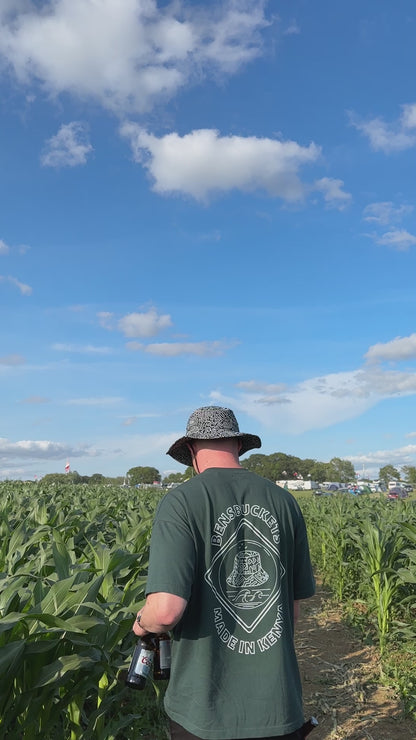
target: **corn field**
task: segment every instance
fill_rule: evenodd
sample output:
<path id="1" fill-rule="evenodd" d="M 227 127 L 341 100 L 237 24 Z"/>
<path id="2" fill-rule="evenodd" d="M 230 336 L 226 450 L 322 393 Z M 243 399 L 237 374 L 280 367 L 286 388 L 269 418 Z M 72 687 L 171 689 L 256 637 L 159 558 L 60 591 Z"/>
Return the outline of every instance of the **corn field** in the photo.
<path id="1" fill-rule="evenodd" d="M 45 740 L 89 738 L 99 740 L 139 736 L 154 727 L 158 710 L 154 692 L 147 697 L 127 689 L 121 680 L 131 658 L 135 640 L 130 628 L 135 614 L 143 602 L 148 560 L 148 547 L 152 520 L 159 494 L 105 486 L 64 486 L 60 488 L 49 485 L 5 482 L 0 484 L 0 737 L 9 740 L 30 740 L 41 737 Z"/>
<path id="2" fill-rule="evenodd" d="M 143 603 L 151 526 L 160 492 L 96 485 L 63 485 L 0 482 L 0 738 L 7 740 L 57 740 L 125 740 L 131 737 L 153 739 L 166 737 L 160 699 L 162 691 L 150 683 L 144 692 L 133 692 L 125 687 L 123 679 L 132 654 L 135 640 L 130 628 L 135 614 Z M 314 567 L 353 620 L 380 651 L 383 666 L 388 666 L 391 653 L 396 656 L 394 680 L 416 716 L 416 501 L 390 502 L 376 498 L 341 495 L 324 498 L 309 497 L 300 501 L 308 529 Z"/>
<path id="3" fill-rule="evenodd" d="M 354 497 L 344 494 L 323 498 L 311 497 L 300 501 L 307 526 L 312 558 L 316 570 L 337 601 L 342 605 L 349 620 L 359 627 L 366 640 L 374 644 L 379 652 L 381 674 L 392 679 L 404 698 L 409 711 L 416 717 L 416 500 L 389 501 L 384 498 L 370 496 Z"/>

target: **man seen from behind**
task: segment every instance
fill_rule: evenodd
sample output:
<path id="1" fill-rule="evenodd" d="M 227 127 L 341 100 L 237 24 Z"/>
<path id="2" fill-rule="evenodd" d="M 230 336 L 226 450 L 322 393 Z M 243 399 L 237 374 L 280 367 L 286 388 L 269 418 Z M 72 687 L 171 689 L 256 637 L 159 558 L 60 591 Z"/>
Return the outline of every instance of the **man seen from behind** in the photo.
<path id="1" fill-rule="evenodd" d="M 137 636 L 173 630 L 171 676 L 165 697 L 165 708 L 170 721 L 171 740 L 240 740 L 244 738 L 301 740 L 303 716 L 301 683 L 294 646 L 294 628 L 299 612 L 299 601 L 313 595 L 315 589 L 305 524 L 297 502 L 290 493 L 240 466 L 239 456 L 262 445 L 258 435 L 241 433 L 234 413 L 228 408 L 209 406 L 195 410 L 189 418 L 185 434 L 170 447 L 167 454 L 187 466 L 193 466 L 196 476 L 170 491 L 159 504 L 152 531 L 146 601 L 133 628 Z"/>

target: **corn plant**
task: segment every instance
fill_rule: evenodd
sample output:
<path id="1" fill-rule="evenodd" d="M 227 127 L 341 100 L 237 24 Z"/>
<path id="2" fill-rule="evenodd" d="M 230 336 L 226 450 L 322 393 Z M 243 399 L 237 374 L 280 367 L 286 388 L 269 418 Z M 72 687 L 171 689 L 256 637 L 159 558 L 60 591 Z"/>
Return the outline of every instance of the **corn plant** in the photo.
<path id="1" fill-rule="evenodd" d="M 322 577 L 324 584 L 330 587 L 340 602 L 345 598 L 351 584 L 350 570 L 354 568 L 354 562 L 352 558 L 352 544 L 351 533 L 355 526 L 351 513 L 355 502 L 341 495 L 328 498 L 311 500 L 308 505 L 303 507 L 307 522 L 312 558 Z"/>
<path id="2" fill-rule="evenodd" d="M 405 584 L 407 589 L 401 603 L 405 608 L 409 616 L 408 624 L 400 624 L 400 632 L 405 635 L 414 650 L 416 638 L 416 524 L 412 524 L 404 521 L 401 525 L 401 531 L 406 543 L 414 546 L 412 547 L 407 546 L 401 551 L 404 558 L 403 563 L 398 569 L 397 573 L 401 583 Z"/>
<path id="3" fill-rule="evenodd" d="M 137 697 L 132 697 L 119 678 L 130 659 L 134 638 L 131 631 L 132 617 L 143 602 L 147 567 L 149 538 L 153 513 L 150 498 L 143 502 L 119 489 L 73 486 L 56 490 L 38 485 L 34 501 L 32 488 L 17 485 L 11 488 L 0 484 L 0 530 L 2 537 L 0 547 L 0 736 L 12 740 L 30 740 L 41 737 L 52 740 L 60 735 L 75 740 L 122 738 L 124 727 L 129 737 L 144 716 Z"/>

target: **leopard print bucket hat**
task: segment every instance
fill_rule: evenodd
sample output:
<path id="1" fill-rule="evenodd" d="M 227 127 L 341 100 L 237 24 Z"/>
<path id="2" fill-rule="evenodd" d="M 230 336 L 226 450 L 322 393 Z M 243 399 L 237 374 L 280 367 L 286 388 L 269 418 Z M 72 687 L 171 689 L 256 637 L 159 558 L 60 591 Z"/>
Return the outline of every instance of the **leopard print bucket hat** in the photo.
<path id="1" fill-rule="evenodd" d="M 192 440 L 204 440 L 228 438 L 238 438 L 242 441 L 239 456 L 252 449 L 261 447 L 261 441 L 259 436 L 240 432 L 238 423 L 232 409 L 216 406 L 209 406 L 196 409 L 188 419 L 185 435 L 172 444 L 166 453 L 179 462 L 187 466 L 192 466 L 192 458 L 187 443 Z"/>

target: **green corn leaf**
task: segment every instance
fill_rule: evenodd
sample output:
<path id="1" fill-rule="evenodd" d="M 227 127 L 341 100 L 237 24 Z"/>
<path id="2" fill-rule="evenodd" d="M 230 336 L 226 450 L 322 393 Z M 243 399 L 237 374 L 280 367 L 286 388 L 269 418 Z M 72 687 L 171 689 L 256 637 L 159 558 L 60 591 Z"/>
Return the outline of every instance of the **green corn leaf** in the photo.
<path id="1" fill-rule="evenodd" d="M 2 633 L 13 629 L 17 625 L 21 623 L 25 616 L 24 614 L 16 612 L 11 612 L 0 619 L 0 633 Z"/>
<path id="2" fill-rule="evenodd" d="M 6 675 L 6 673 L 12 670 L 13 664 L 20 659 L 24 652 L 25 648 L 25 643 L 22 641 L 16 641 L 7 644 L 0 649 L 0 675 Z"/>
<path id="3" fill-rule="evenodd" d="M 93 627 L 104 624 L 103 620 L 94 616 L 84 615 L 73 616 L 66 619 L 64 619 L 51 614 L 30 612 L 22 615 L 25 620 L 34 620 L 43 624 L 53 631 L 58 630 L 62 631 L 82 633 Z"/>
<path id="4" fill-rule="evenodd" d="M 88 669 L 93 667 L 96 662 L 93 655 L 89 656 L 83 655 L 67 655 L 59 658 L 55 661 L 41 670 L 38 681 L 35 683 L 34 688 L 38 688 L 44 686 L 54 683 L 58 685 L 65 682 L 66 674 L 78 671 L 82 669 Z M 94 650 L 96 659 L 100 657 Z"/>
<path id="5" fill-rule="evenodd" d="M 68 549 L 62 539 L 55 530 L 53 534 L 55 540 L 52 544 L 52 552 L 56 570 L 59 579 L 61 580 L 70 577 L 72 562 Z"/>
<path id="6" fill-rule="evenodd" d="M 411 583 L 416 584 L 416 569 L 401 568 L 397 571 L 401 580 L 406 583 Z"/>
<path id="7" fill-rule="evenodd" d="M 140 556 L 139 554 L 133 554 L 127 553 L 122 550 L 116 550 L 112 555 L 110 561 L 108 565 L 108 571 L 110 572 L 120 567 L 118 566 L 129 569 L 133 563 L 137 562 Z"/>
<path id="8" fill-rule="evenodd" d="M 44 639 L 40 639 L 36 641 L 26 641 L 25 646 L 25 657 L 29 657 L 33 655 L 39 655 L 48 652 L 53 651 L 58 645 L 62 644 L 62 640 L 61 636 L 52 638 Z"/>
<path id="9" fill-rule="evenodd" d="M 40 611 L 48 613 L 58 613 L 64 610 L 64 605 L 67 601 L 76 580 L 76 575 L 72 575 L 71 577 L 58 581 L 52 585 L 44 597 L 40 605 Z"/>

